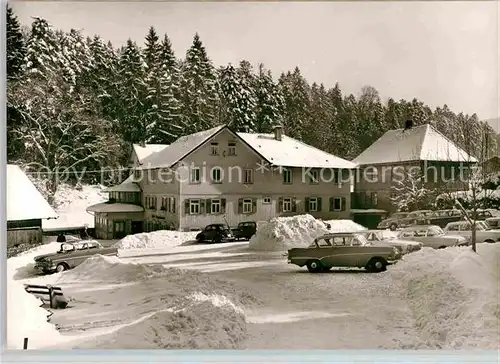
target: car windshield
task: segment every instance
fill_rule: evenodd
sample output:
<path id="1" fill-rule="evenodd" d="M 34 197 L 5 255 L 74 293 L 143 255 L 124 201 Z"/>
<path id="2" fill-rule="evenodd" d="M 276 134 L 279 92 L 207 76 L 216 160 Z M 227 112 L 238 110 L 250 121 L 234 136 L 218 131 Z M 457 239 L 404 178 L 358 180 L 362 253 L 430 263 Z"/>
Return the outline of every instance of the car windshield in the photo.
<path id="1" fill-rule="evenodd" d="M 444 232 L 440 227 L 436 226 L 431 226 L 428 230 L 428 236 L 437 236 L 444 235 Z"/>
<path id="2" fill-rule="evenodd" d="M 352 240 L 351 244 L 354 245 L 359 245 L 363 246 L 372 245 L 367 239 L 364 235 L 360 234 L 356 234 Z"/>

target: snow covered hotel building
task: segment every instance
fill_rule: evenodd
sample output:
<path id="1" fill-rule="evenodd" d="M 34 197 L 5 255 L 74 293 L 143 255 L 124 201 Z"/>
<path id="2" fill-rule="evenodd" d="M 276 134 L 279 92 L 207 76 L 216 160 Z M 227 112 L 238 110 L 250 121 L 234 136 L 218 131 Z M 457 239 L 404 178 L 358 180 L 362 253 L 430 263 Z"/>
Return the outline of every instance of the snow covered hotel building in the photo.
<path id="1" fill-rule="evenodd" d="M 353 194 L 353 207 L 360 209 L 381 209 L 387 211 L 397 211 L 394 201 L 399 188 L 408 190 L 423 188 L 445 192 L 467 189 L 467 169 L 472 165 L 477 163 L 476 159 L 454 143 L 430 124 L 426 124 L 413 127 L 410 122 L 405 129 L 389 130 L 352 161 L 359 166 Z"/>
<path id="2" fill-rule="evenodd" d="M 320 150 L 285 135 L 281 126 L 276 126 L 272 134 L 239 133 L 224 125 L 182 137 L 173 143 L 149 155 L 136 163 L 133 174 L 121 184 L 108 189 L 111 201 L 88 207 L 87 210 L 95 215 L 96 237 L 106 239 L 119 238 L 128 234 L 161 229 L 171 229 L 185 231 L 199 229 L 211 223 L 226 223 L 233 225 L 243 221 L 264 221 L 276 216 L 288 216 L 307 213 L 319 218 L 348 218 L 350 214 L 351 181 L 349 177 L 356 164 Z"/>

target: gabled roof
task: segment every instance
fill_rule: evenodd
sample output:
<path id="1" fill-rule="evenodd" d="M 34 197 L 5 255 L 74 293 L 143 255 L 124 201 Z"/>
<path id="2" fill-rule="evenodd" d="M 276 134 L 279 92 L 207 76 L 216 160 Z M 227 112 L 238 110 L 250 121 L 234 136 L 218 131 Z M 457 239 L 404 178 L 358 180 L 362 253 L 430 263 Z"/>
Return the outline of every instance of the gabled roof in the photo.
<path id="1" fill-rule="evenodd" d="M 57 218 L 58 215 L 41 194 L 23 171 L 16 165 L 7 164 L 7 169 L 7 221 L 13 221 L 37 219 Z"/>
<path id="2" fill-rule="evenodd" d="M 130 175 L 127 179 L 120 184 L 104 189 L 103 192 L 140 192 L 142 191 L 140 187 L 137 183 L 134 182 L 134 176 Z"/>
<path id="3" fill-rule="evenodd" d="M 214 136 L 226 127 L 222 125 L 210 129 L 181 137 L 167 147 L 150 155 L 142 161 L 142 167 L 139 169 L 166 168 L 172 167 L 175 164 L 183 159 L 186 155 L 191 153 L 191 152 L 210 138 Z"/>
<path id="4" fill-rule="evenodd" d="M 151 155 L 152 154 L 160 151 L 169 145 L 167 144 L 147 144 L 143 146 L 138 144 L 133 144 L 133 149 L 138 159 L 139 163 L 142 163 L 144 159 Z"/>
<path id="5" fill-rule="evenodd" d="M 325 152 L 283 134 L 281 141 L 274 139 L 274 134 L 235 133 L 225 125 L 221 125 L 207 130 L 182 137 L 167 147 L 160 151 L 153 154 L 145 159 L 142 164 L 141 169 L 164 168 L 172 167 L 209 140 L 224 130 L 227 130 L 239 138 L 251 149 L 265 161 L 276 166 L 291 167 L 341 168 L 350 169 L 356 168 L 356 164 Z"/>
<path id="6" fill-rule="evenodd" d="M 274 138 L 274 134 L 242 133 L 236 133 L 241 138 L 256 151 L 271 163 L 277 166 L 290 167 L 332 168 L 353 169 L 357 167 L 355 163 L 330 154 L 293 138 L 283 135 L 281 141 Z"/>
<path id="7" fill-rule="evenodd" d="M 460 162 L 468 162 L 473 163 L 477 162 L 476 158 L 471 156 L 428 123 L 407 130 L 401 129 L 392 130 L 388 131 L 352 161 L 360 165 L 385 164 L 414 161 L 437 161 Z"/>

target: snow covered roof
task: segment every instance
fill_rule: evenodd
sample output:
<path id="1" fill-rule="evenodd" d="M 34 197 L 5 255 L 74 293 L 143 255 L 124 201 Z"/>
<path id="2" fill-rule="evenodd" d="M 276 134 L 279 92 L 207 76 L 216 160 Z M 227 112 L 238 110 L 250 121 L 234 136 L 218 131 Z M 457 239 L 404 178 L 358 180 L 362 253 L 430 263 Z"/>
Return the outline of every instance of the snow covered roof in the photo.
<path id="1" fill-rule="evenodd" d="M 281 140 L 276 140 L 273 134 L 236 133 L 241 138 L 270 163 L 278 166 L 291 167 L 337 168 L 349 169 L 353 169 L 357 167 L 355 163 L 330 154 L 293 138 L 283 135 Z"/>
<path id="2" fill-rule="evenodd" d="M 142 163 L 144 159 L 151 155 L 152 154 L 158 152 L 162 150 L 169 145 L 167 144 L 147 144 L 144 146 L 142 146 L 138 144 L 133 144 L 133 148 L 136 155 L 138 159 L 139 163 Z"/>
<path id="3" fill-rule="evenodd" d="M 87 207 L 87 212 L 109 213 L 118 212 L 143 212 L 144 208 L 140 206 L 132 204 L 118 203 L 108 203 L 104 202 Z"/>
<path id="4" fill-rule="evenodd" d="M 226 126 L 222 125 L 210 129 L 181 137 L 167 147 L 159 151 L 154 153 L 142 161 L 142 167 L 139 169 L 162 168 L 167 168 L 172 166 L 204 142 L 215 135 L 222 130 Z"/>
<path id="5" fill-rule="evenodd" d="M 142 191 L 140 187 L 137 183 L 134 182 L 134 177 L 135 176 L 131 175 L 125 180 L 121 184 L 104 189 L 103 192 L 140 192 Z"/>
<path id="6" fill-rule="evenodd" d="M 268 162 L 277 166 L 292 167 L 340 168 L 351 169 L 356 168 L 356 164 L 330 154 L 294 139 L 285 135 L 282 136 L 282 140 L 276 140 L 272 134 L 240 133 L 234 133 L 240 138 Z M 151 155 L 142 161 L 141 169 L 160 168 L 166 168 L 171 167 L 212 137 L 213 137 L 228 126 L 222 125 L 210 129 L 182 137 L 164 149 Z"/>
<path id="7" fill-rule="evenodd" d="M 463 150 L 429 124 L 425 124 L 408 130 L 400 129 L 392 130 L 388 131 L 352 161 L 360 165 L 365 165 L 402 162 L 415 161 L 426 161 L 472 162 L 478 162 L 475 158 L 469 155 Z"/>
<path id="8" fill-rule="evenodd" d="M 58 218 L 58 215 L 41 194 L 23 171 L 16 165 L 7 164 L 7 221 L 14 221 L 36 219 Z"/>

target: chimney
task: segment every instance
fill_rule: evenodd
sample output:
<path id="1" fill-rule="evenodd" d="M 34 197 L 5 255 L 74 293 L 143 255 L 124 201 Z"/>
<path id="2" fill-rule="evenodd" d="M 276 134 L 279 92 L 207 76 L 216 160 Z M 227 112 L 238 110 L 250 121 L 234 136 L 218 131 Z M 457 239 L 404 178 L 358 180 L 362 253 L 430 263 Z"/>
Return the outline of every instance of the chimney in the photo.
<path id="1" fill-rule="evenodd" d="M 281 141 L 282 140 L 283 130 L 283 126 L 280 124 L 278 124 L 273 127 L 274 131 L 274 136 L 275 140 Z"/>

